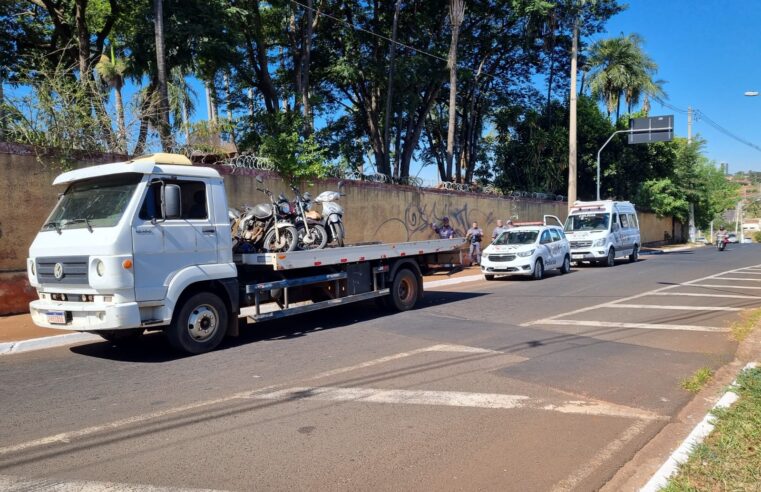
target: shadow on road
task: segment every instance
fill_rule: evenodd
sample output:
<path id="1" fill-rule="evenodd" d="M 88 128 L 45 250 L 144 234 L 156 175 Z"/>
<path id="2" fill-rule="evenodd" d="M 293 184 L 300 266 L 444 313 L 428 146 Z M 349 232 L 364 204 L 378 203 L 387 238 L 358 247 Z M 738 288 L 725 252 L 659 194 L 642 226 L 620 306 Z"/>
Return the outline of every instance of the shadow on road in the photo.
<path id="1" fill-rule="evenodd" d="M 374 302 L 364 302 L 352 305 L 340 306 L 327 310 L 293 316 L 281 319 L 251 324 L 241 330 L 239 337 L 227 337 L 216 350 L 224 350 L 265 340 L 285 340 L 303 337 L 318 331 L 346 327 L 355 323 L 370 321 L 378 318 L 395 316 L 388 309 L 380 307 Z M 149 332 L 132 345 L 118 346 L 106 341 L 70 347 L 71 352 L 87 356 L 126 362 L 159 363 L 181 359 L 189 355 L 174 352 L 161 332 Z M 486 295 L 486 293 L 436 291 L 435 296 L 428 294 L 418 304 L 417 309 L 463 301 Z"/>

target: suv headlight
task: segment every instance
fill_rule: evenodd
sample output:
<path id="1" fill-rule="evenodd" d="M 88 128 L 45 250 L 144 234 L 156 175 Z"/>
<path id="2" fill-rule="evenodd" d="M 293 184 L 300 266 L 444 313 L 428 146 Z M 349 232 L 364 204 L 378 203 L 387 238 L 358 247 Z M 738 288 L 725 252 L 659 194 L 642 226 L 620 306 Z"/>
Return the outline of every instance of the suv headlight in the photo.
<path id="1" fill-rule="evenodd" d="M 517 253 L 517 256 L 522 257 L 527 257 L 532 256 L 535 250 L 533 249 L 530 250 Z"/>
<path id="2" fill-rule="evenodd" d="M 607 241 L 607 238 L 602 238 L 595 240 L 592 246 L 593 247 L 600 247 L 605 245 Z"/>

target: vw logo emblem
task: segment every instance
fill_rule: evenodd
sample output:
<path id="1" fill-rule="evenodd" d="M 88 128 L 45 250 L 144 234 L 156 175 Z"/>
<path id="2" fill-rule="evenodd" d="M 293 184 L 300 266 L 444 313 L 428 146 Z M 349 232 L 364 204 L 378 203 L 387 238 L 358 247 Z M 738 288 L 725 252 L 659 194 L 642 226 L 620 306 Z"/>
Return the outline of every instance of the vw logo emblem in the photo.
<path id="1" fill-rule="evenodd" d="M 64 276 L 64 272 L 63 265 L 60 263 L 56 263 L 54 267 L 53 274 L 54 272 L 54 277 L 59 280 L 63 278 Z"/>

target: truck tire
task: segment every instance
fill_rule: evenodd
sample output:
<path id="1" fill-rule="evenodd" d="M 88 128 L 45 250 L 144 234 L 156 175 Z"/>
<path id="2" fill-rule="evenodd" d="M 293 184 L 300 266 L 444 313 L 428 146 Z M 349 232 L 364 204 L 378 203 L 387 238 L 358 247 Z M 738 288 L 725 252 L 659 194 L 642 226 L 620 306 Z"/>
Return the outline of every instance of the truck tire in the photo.
<path id="1" fill-rule="evenodd" d="M 105 340 L 117 346 L 130 346 L 136 344 L 140 339 L 144 332 L 143 328 L 139 328 L 135 329 L 115 330 L 94 332 Z"/>
<path id="2" fill-rule="evenodd" d="M 210 351 L 217 347 L 224 337 L 228 326 L 228 308 L 219 296 L 210 292 L 199 292 L 185 299 L 176 310 L 171 323 L 166 332 L 167 338 L 171 346 L 176 350 L 191 354 L 198 354 Z"/>
<path id="3" fill-rule="evenodd" d="M 485 280 L 489 281 L 493 281 L 495 279 L 495 275 L 493 274 L 485 274 L 484 276 Z"/>
<path id="4" fill-rule="evenodd" d="M 412 309 L 416 304 L 420 294 L 419 289 L 418 278 L 410 269 L 402 268 L 395 275 L 392 286 L 390 296 L 391 306 L 398 311 L 406 311 Z"/>

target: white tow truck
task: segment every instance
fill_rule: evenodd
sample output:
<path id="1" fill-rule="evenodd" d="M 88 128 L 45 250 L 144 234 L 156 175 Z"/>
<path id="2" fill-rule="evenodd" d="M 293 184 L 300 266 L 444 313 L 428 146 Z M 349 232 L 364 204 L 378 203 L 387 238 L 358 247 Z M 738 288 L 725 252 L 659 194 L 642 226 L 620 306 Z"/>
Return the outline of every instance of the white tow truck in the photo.
<path id="1" fill-rule="evenodd" d="M 114 343 L 134 342 L 147 330 L 163 330 L 174 349 L 195 354 L 214 349 L 226 335 L 234 335 L 247 324 L 374 298 L 391 309 L 402 311 L 412 309 L 423 293 L 422 273 L 432 264 L 450 263 L 465 239 L 445 239 L 386 244 L 374 244 L 282 253 L 233 254 L 227 200 L 222 177 L 213 168 L 192 166 L 187 157 L 169 154 L 158 154 L 125 162 L 95 166 L 62 173 L 53 184 L 67 186 L 30 247 L 27 267 L 30 284 L 36 288 L 39 299 L 30 303 L 31 316 L 37 326 L 95 333 Z"/>

